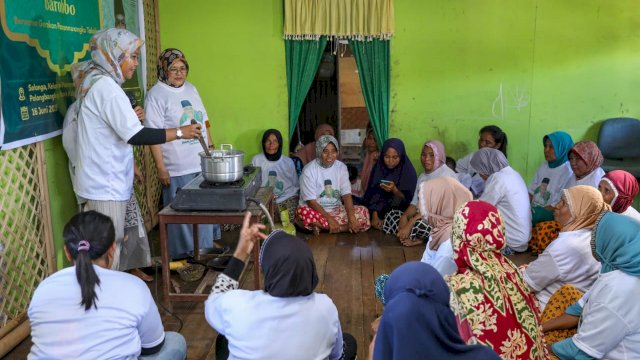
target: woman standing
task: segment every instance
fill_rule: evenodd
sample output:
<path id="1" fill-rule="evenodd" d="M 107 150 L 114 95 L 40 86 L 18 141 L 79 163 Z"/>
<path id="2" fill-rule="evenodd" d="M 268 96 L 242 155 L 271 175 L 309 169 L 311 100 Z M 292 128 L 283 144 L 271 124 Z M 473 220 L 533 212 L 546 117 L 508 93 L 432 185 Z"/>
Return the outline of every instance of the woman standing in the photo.
<path id="1" fill-rule="evenodd" d="M 157 307 L 147 285 L 135 277 L 125 273 L 110 270 L 116 252 L 115 229 L 109 217 L 95 211 L 88 211 L 76 215 L 66 224 L 63 232 L 65 256 L 74 266 L 60 270 L 42 281 L 35 291 L 28 310 L 31 329 L 32 348 L 28 359 L 145 359 L 147 355 L 153 355 L 153 359 L 184 359 L 186 355 L 186 343 L 181 334 L 173 332 L 165 332 Z"/>
<path id="2" fill-rule="evenodd" d="M 165 50 L 160 54 L 157 69 L 159 82 L 148 92 L 145 102 L 146 123 L 150 128 L 165 129 L 188 125 L 194 121 L 205 130 L 208 116 L 201 99 L 194 85 L 187 81 L 189 66 L 184 54 L 178 49 L 170 48 Z M 168 205 L 172 202 L 176 195 L 177 190 L 185 186 L 201 173 L 201 167 L 199 153 L 203 150 L 198 140 L 179 139 L 181 140 L 150 147 L 155 161 L 159 180 L 163 187 L 162 192 L 163 204 Z M 168 226 L 169 248 L 170 258 L 176 258 L 183 257 L 193 251 L 193 226 L 188 224 L 172 224 Z M 220 225 L 198 225 L 199 243 L 202 248 L 213 248 L 213 240 L 220 238 Z M 207 131 L 203 131 L 202 135 L 206 143 L 212 145 Z"/>
<path id="3" fill-rule="evenodd" d="M 633 200 L 638 194 L 639 188 L 637 179 L 629 173 L 623 170 L 614 170 L 604 175 L 598 187 L 606 203 L 610 204 L 614 212 L 629 216 L 640 221 L 640 213 L 632 207 Z"/>
<path id="4" fill-rule="evenodd" d="M 368 230 L 370 226 L 368 210 L 362 206 L 354 206 L 351 196 L 351 186 L 346 165 L 337 159 L 339 147 L 338 142 L 333 136 L 323 135 L 316 142 L 316 160 L 309 163 L 304 167 L 300 182 L 300 201 L 296 213 L 296 217 L 303 227 L 316 233 L 323 229 L 331 233 L 348 232 L 355 233 Z"/>
<path id="5" fill-rule="evenodd" d="M 382 231 L 383 225 L 383 220 L 388 212 L 393 209 L 397 209 L 401 211 L 405 211 L 409 204 L 414 193 L 417 180 L 417 176 L 414 168 L 406 153 L 403 142 L 399 139 L 392 138 L 385 141 L 382 150 L 383 156 L 379 158 L 372 171 L 369 183 L 363 201 L 364 205 L 368 208 L 371 218 L 371 226 Z"/>
<path id="6" fill-rule="evenodd" d="M 452 291 L 453 299 L 453 310 L 457 317 L 460 329 L 464 330 L 462 336 L 466 340 L 473 338 L 490 347 L 505 359 L 549 359 L 540 325 L 540 313 L 535 295 L 531 291 L 517 268 L 510 260 L 503 256 L 501 250 L 506 246 L 505 229 L 500 215 L 496 207 L 484 201 L 469 201 L 455 213 L 453 222 L 452 239 L 457 272 L 447 280 Z"/>
<path id="7" fill-rule="evenodd" d="M 165 129 L 155 129 L 143 127 L 138 118 L 121 86 L 127 80 L 132 78 L 138 65 L 138 54 L 142 41 L 134 34 L 124 29 L 113 28 L 98 32 L 91 38 L 91 52 L 92 60 L 76 64 L 72 70 L 79 109 L 78 118 L 76 180 L 74 184 L 74 191 L 84 202 L 84 210 L 95 210 L 109 216 L 115 225 L 116 249 L 112 265 L 113 269 L 125 270 L 129 268 L 148 266 L 150 262 L 148 247 L 139 262 L 131 259 L 121 259 L 124 237 L 124 230 L 134 219 L 125 217 L 129 201 L 132 197 L 134 169 L 132 145 L 149 145 L 163 143 L 177 139 L 196 139 L 201 136 L 201 124 L 186 125 L 179 128 Z"/>
<path id="8" fill-rule="evenodd" d="M 506 224 L 507 244 L 503 251 L 508 255 L 514 251 L 522 252 L 527 250 L 531 232 L 531 212 L 526 184 L 518 172 L 511 168 L 503 153 L 495 149 L 489 148 L 482 148 L 475 153 L 471 161 L 471 165 L 486 182 L 485 190 L 479 198 L 497 207 Z"/>
<path id="9" fill-rule="evenodd" d="M 251 161 L 252 165 L 261 167 L 262 173 L 262 186 L 268 186 L 272 187 L 276 198 L 276 202 L 281 210 L 286 209 L 289 215 L 289 219 L 295 219 L 295 213 L 299 200 L 299 179 L 293 161 L 288 157 L 282 155 L 282 135 L 277 129 L 269 129 L 264 132 L 261 140 L 263 153 L 255 155 Z"/>

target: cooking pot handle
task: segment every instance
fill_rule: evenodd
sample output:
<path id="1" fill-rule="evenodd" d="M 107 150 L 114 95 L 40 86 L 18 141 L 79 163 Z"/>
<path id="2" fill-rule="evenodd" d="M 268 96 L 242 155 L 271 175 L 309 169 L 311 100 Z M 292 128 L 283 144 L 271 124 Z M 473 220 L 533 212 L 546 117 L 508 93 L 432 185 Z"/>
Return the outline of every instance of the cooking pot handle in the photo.
<path id="1" fill-rule="evenodd" d="M 224 161 L 224 152 L 220 150 L 215 150 L 211 151 L 211 157 L 214 162 L 217 162 Z"/>
<path id="2" fill-rule="evenodd" d="M 233 148 L 231 144 L 221 144 L 220 146 L 220 150 L 225 150 L 225 147 L 228 147 L 227 151 L 228 150 L 232 150 Z"/>

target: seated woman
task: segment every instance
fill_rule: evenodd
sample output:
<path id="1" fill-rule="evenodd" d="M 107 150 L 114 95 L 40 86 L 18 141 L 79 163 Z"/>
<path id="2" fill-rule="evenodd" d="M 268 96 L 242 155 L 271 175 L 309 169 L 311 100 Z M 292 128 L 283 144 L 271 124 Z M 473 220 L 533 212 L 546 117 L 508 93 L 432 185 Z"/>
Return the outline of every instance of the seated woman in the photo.
<path id="1" fill-rule="evenodd" d="M 629 216 L 640 221 L 640 213 L 631 206 L 634 198 L 638 195 L 639 187 L 637 179 L 629 173 L 623 170 L 614 170 L 603 176 L 598 187 L 606 203 L 610 204 L 614 212 Z"/>
<path id="2" fill-rule="evenodd" d="M 470 191 L 462 186 L 458 181 L 453 178 L 447 177 L 440 177 L 420 184 L 419 203 L 420 213 L 422 214 L 423 220 L 427 222 L 432 229 L 421 261 L 431 265 L 443 275 L 450 275 L 456 272 L 457 267 L 454 261 L 451 240 L 451 233 L 454 214 L 458 207 L 473 199 Z"/>
<path id="3" fill-rule="evenodd" d="M 384 286 L 385 307 L 370 348 L 369 358 L 376 360 L 437 359 L 470 359 L 496 360 L 501 358 L 493 351 L 482 345 L 466 345 L 457 329 L 455 317 L 449 306 L 450 293 L 443 278 L 432 266 L 419 262 L 408 262 L 395 269 Z"/>
<path id="4" fill-rule="evenodd" d="M 281 210 L 287 209 L 289 215 L 289 219 L 294 219 L 296 210 L 299 200 L 299 179 L 293 161 L 288 157 L 282 155 L 282 135 L 277 129 L 269 129 L 264 132 L 261 142 L 263 153 L 255 155 L 251 161 L 252 165 L 261 167 L 262 172 L 262 186 L 268 186 L 272 187 L 276 198 L 276 202 Z"/>
<path id="5" fill-rule="evenodd" d="M 486 182 L 485 189 L 479 199 L 496 206 L 505 222 L 507 238 L 507 246 L 504 250 L 506 255 L 510 255 L 513 251 L 522 252 L 527 250 L 531 232 L 531 212 L 526 184 L 518 172 L 511 168 L 503 153 L 495 149 L 489 148 L 482 148 L 475 153 L 471 161 L 471 165 Z"/>
<path id="6" fill-rule="evenodd" d="M 335 136 L 335 132 L 332 126 L 328 124 L 324 123 L 323 124 L 319 124 L 316 128 L 314 137 L 315 141 L 307 144 L 302 147 L 295 152 L 294 156 L 300 159 L 303 166 L 315 159 L 316 151 L 316 143 L 321 136 L 326 135 Z"/>
<path id="7" fill-rule="evenodd" d="M 530 290 L 516 266 L 500 252 L 506 245 L 504 226 L 499 211 L 495 206 L 483 201 L 470 201 L 456 211 L 453 222 L 452 239 L 457 272 L 447 279 L 453 295 L 452 308 L 457 318 L 462 337 L 465 341 L 474 337 L 478 342 L 488 346 L 505 359 L 549 359 L 540 325 L 540 313 L 535 295 Z M 489 189 L 489 182 L 485 191 Z"/>
<path id="8" fill-rule="evenodd" d="M 322 230 L 327 230 L 331 233 L 345 232 L 349 231 L 353 233 L 369 230 L 370 226 L 368 210 L 362 206 L 354 206 L 351 197 L 351 186 L 346 165 L 337 159 L 339 148 L 338 142 L 333 136 L 323 135 L 316 142 L 316 159 L 305 166 L 300 181 L 300 201 L 296 214 L 296 218 L 304 228 L 318 232 Z"/>
<path id="9" fill-rule="evenodd" d="M 363 198 L 363 203 L 368 209 L 371 216 L 371 226 L 381 230 L 383 227 L 383 219 L 388 212 L 393 209 L 397 209 L 401 211 L 405 211 L 410 202 L 415 190 L 417 178 L 416 172 L 410 160 L 406 154 L 405 148 L 403 142 L 399 139 L 393 138 L 385 141 L 382 151 L 383 156 L 379 158 L 373 169 L 367 189 L 368 189 Z"/>
<path id="10" fill-rule="evenodd" d="M 640 295 L 640 223 L 624 215 L 609 212 L 604 214 L 595 226 L 591 244 L 593 255 L 602 265 L 599 277 L 587 293 L 573 308 L 573 324 L 578 325 L 577 333 L 572 337 L 551 345 L 552 353 L 561 359 L 640 359 L 640 302 L 630 299 L 638 299 Z"/>
<path id="11" fill-rule="evenodd" d="M 445 176 L 456 178 L 456 173 L 446 165 L 446 157 L 444 145 L 440 142 L 435 140 L 431 140 L 426 142 L 423 146 L 421 154 L 421 161 L 424 171 L 418 178 L 414 194 L 409 205 L 405 211 L 395 210 L 390 211 L 384 218 L 383 230 L 388 234 L 395 234 L 404 246 L 413 246 L 424 244 L 427 240 L 431 231 L 430 226 L 423 221 L 418 209 L 418 196 L 420 184 L 424 182 L 438 177 Z"/>
<path id="12" fill-rule="evenodd" d="M 110 270 L 116 248 L 114 224 L 109 217 L 95 211 L 87 211 L 76 215 L 66 224 L 63 231 L 65 256 L 74 266 L 60 270 L 42 281 L 35 291 L 28 310 L 33 344 L 29 355 L 29 359 L 104 359 L 108 358 L 129 359 L 143 359 L 152 354 L 154 359 L 184 359 L 186 355 L 186 342 L 180 333 L 170 332 L 165 333 L 157 307 L 147 285 L 135 276 L 122 272 Z"/>
<path id="13" fill-rule="evenodd" d="M 610 206 L 603 201 L 602 196 L 594 187 L 581 185 L 564 190 L 561 199 L 554 212 L 555 219 L 562 227 L 557 239 L 551 242 L 541 255 L 534 261 L 530 263 L 523 273 L 526 282 L 536 294 L 541 307 L 545 311 L 550 298 L 562 285 L 571 284 L 582 292 L 588 290 L 596 280 L 600 265 L 592 256 L 589 244 L 591 235 L 591 230 L 601 212 L 610 210 Z"/>
<path id="14" fill-rule="evenodd" d="M 343 336 L 336 306 L 327 295 L 314 292 L 318 279 L 312 251 L 305 242 L 280 230 L 271 233 L 268 237 L 260 232 L 266 226 L 256 223 L 250 226 L 250 214 L 246 212 L 237 248 L 224 273 L 219 275 L 205 304 L 205 316 L 207 321 L 219 334 L 216 345 L 216 359 L 227 359 L 223 354 L 227 347 L 232 359 L 354 359 L 356 354 L 355 339 L 346 333 L 344 339 L 347 346 L 343 347 Z M 264 290 L 238 290 L 239 284 L 238 279 L 254 246 L 260 246 L 260 239 L 265 239 L 261 249 L 259 262 L 264 275 Z"/>
<path id="15" fill-rule="evenodd" d="M 534 225 L 540 222 L 553 220 L 553 213 L 555 206 L 560 200 L 561 194 L 563 189 L 567 188 L 567 183 L 573 175 L 573 171 L 568 160 L 568 154 L 573 145 L 573 141 L 571 137 L 568 133 L 561 131 L 557 131 L 544 136 L 542 141 L 544 149 L 544 154 L 545 160 L 538 168 L 534 177 L 529 186 L 529 193 L 532 211 L 532 224 Z"/>
<path id="16" fill-rule="evenodd" d="M 585 140 L 577 143 L 573 146 L 569 152 L 568 158 L 573 171 L 574 175 L 567 184 L 567 188 L 578 185 L 588 185 L 597 188 L 602 177 L 605 173 L 601 166 L 604 160 L 601 151 L 594 142 Z"/>
<path id="17" fill-rule="evenodd" d="M 506 133 L 500 128 L 494 125 L 488 125 L 479 130 L 478 149 L 489 147 L 501 151 L 507 159 L 507 149 L 508 141 Z M 475 152 L 472 152 L 457 161 L 455 171 L 460 174 L 467 174 L 472 177 L 471 187 L 470 189 L 474 195 L 474 197 L 478 197 L 482 194 L 485 185 L 484 181 L 479 176 L 476 171 L 470 163 Z"/>

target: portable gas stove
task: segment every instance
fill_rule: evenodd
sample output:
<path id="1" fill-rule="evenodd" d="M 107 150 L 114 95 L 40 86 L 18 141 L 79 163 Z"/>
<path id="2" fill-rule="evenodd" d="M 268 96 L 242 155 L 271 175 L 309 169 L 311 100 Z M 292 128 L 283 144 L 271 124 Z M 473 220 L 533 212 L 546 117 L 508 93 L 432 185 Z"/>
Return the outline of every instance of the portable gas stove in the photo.
<path id="1" fill-rule="evenodd" d="M 174 209 L 180 211 L 244 211 L 247 207 L 247 197 L 254 197 L 261 186 L 262 179 L 260 167 L 245 166 L 244 171 L 243 178 L 237 181 L 229 183 L 213 183 L 205 180 L 201 174 L 186 185 L 178 190 L 175 199 L 170 205 Z"/>

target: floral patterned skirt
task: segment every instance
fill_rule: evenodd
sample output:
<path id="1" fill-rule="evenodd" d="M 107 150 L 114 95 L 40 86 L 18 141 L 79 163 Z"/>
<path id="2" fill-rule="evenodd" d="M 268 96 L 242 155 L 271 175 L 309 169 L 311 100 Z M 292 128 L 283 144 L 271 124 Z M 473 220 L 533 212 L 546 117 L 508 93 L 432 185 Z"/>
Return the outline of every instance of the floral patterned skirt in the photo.
<path id="1" fill-rule="evenodd" d="M 303 225 L 307 230 L 313 230 L 313 227 L 318 225 L 323 229 L 329 229 L 329 224 L 322 214 L 308 206 L 302 205 L 297 208 L 296 217 Z M 355 217 L 362 231 L 367 231 L 370 227 L 369 213 L 367 208 L 363 206 L 354 206 Z M 339 225 L 344 225 L 348 224 L 348 216 L 344 206 L 339 206 L 327 211 L 327 213 L 337 221 Z"/>

